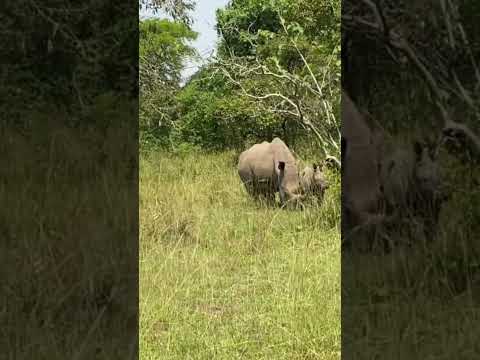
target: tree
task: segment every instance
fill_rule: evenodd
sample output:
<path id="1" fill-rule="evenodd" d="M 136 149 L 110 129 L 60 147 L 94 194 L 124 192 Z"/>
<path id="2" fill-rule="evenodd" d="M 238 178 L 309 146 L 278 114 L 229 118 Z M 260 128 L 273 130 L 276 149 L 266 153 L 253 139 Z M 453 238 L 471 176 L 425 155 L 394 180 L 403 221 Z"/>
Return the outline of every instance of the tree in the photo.
<path id="1" fill-rule="evenodd" d="M 21 115 L 12 113 L 28 111 L 45 103 L 69 110 L 72 117 L 81 114 L 100 95 L 108 92 L 129 96 L 137 93 L 136 70 L 131 63 L 138 55 L 138 43 L 136 39 L 136 18 L 131 6 L 119 3 L 99 2 L 90 2 L 85 5 L 77 5 L 56 0 L 39 2 L 28 0 L 2 2 L 0 29 L 3 45 L 1 50 L 2 64 L 2 98 L 5 104 L 19 104 L 19 106 L 8 106 L 1 110 L 9 119 L 22 119 Z"/>
<path id="2" fill-rule="evenodd" d="M 399 93 L 411 99 L 419 99 L 418 106 L 408 106 L 418 119 L 420 108 L 426 108 L 425 114 L 429 126 L 440 133 L 442 127 L 459 129 L 458 118 L 467 123 L 476 123 L 480 117 L 480 100 L 475 95 L 480 88 L 480 73 L 478 63 L 479 46 L 480 42 L 474 30 L 478 25 L 478 20 L 471 14 L 478 14 L 476 2 L 440 1 L 426 1 L 419 4 L 412 4 L 407 1 L 391 3 L 385 0 L 363 0 L 359 2 L 346 1 L 343 14 L 344 32 L 344 72 L 345 83 L 351 95 L 362 94 L 380 104 L 400 98 Z M 382 88 L 390 90 L 379 94 L 373 94 L 372 90 L 378 84 L 386 81 L 396 85 Z M 358 50 L 366 48 L 376 49 L 367 53 Z M 432 119 L 431 109 L 436 109 L 437 116 Z M 418 79 L 423 80 L 423 86 L 418 86 Z M 378 69 L 377 63 L 383 63 L 382 67 Z M 467 17 L 467 8 L 472 11 Z M 430 108 L 424 104 L 430 102 Z"/>
<path id="3" fill-rule="evenodd" d="M 192 20 L 189 14 L 195 7 L 195 2 L 191 0 L 139 0 L 139 9 L 150 9 L 157 13 L 162 11 L 167 14 L 171 16 L 174 20 L 182 22 L 187 25 L 191 25 Z"/>
<path id="4" fill-rule="evenodd" d="M 224 10 L 217 10 L 218 31 L 222 37 L 218 60 L 219 67 L 227 80 L 236 86 L 239 94 L 253 101 L 265 111 L 282 117 L 285 123 L 293 121 L 314 134 L 325 156 L 332 154 L 338 156 L 340 139 L 339 116 L 340 82 L 340 2 L 302 1 L 294 3 L 286 1 L 239 0 L 231 2 Z M 300 18 L 296 12 L 302 13 Z"/>
<path id="5" fill-rule="evenodd" d="M 140 79 L 139 83 L 141 96 L 140 105 L 140 125 L 143 130 L 154 131 L 170 131 L 172 118 L 172 110 L 175 106 L 175 96 L 180 87 L 181 73 L 186 59 L 195 55 L 195 51 L 187 42 L 195 39 L 197 35 L 185 24 L 168 20 L 150 19 L 140 22 L 140 40 L 139 45 L 140 67 Z"/>
<path id="6" fill-rule="evenodd" d="M 160 137 L 174 144 L 185 142 L 211 149 L 242 147 L 248 142 L 259 141 L 278 136 L 293 144 L 296 140 L 316 139 L 323 156 L 332 155 L 338 157 L 340 152 L 340 123 L 339 119 L 340 85 L 340 0 L 327 1 L 319 0 L 294 2 L 285 0 L 234 0 L 223 9 L 217 11 L 217 29 L 221 37 L 216 56 L 204 67 L 181 89 L 176 85 L 178 78 L 160 79 L 158 73 L 150 83 L 156 86 L 149 88 L 146 82 L 149 61 L 141 54 L 141 80 L 142 103 L 145 111 L 141 110 L 142 122 L 151 126 L 155 123 L 170 124 Z M 168 57 L 163 49 L 156 57 L 163 56 L 162 60 L 153 63 L 176 64 L 177 75 L 182 62 Z M 176 50 L 173 54 L 186 58 L 190 53 Z M 152 92 L 162 83 L 162 94 Z M 157 70 L 164 75 L 173 67 Z M 166 5 L 165 1 L 156 3 Z"/>
<path id="7" fill-rule="evenodd" d="M 284 136 L 277 131 L 281 129 L 279 117 L 265 112 L 252 104 L 250 99 L 238 96 L 232 83 L 225 81 L 225 77 L 220 72 L 216 63 L 211 63 L 203 67 L 192 77 L 188 83 L 178 94 L 176 98 L 179 107 L 175 109 L 177 116 L 171 136 L 172 143 L 187 143 L 211 150 L 219 150 L 229 148 L 243 148 L 247 142 L 262 141 L 275 135 Z"/>

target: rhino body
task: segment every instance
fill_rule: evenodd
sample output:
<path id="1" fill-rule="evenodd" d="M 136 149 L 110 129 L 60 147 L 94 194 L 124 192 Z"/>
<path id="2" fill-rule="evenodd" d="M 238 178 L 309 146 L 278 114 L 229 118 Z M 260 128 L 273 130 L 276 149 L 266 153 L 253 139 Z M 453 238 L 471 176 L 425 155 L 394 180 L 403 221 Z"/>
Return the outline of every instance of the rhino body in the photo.
<path id="1" fill-rule="evenodd" d="M 435 151 L 436 145 L 431 146 L 418 142 L 397 145 L 388 150 L 381 132 L 372 130 L 347 94 L 342 91 L 342 237 L 356 227 L 368 224 L 391 226 L 405 228 L 410 232 L 419 223 L 426 238 L 434 237 L 438 226 L 441 204 L 450 196 L 444 190 Z M 366 236 L 373 239 L 375 229 Z"/>
<path id="2" fill-rule="evenodd" d="M 354 228 L 369 222 L 374 219 L 377 223 L 381 196 L 379 173 L 378 147 L 375 141 L 375 137 L 364 118 L 346 92 L 342 91 L 341 107 L 342 115 L 342 128 L 341 132 L 342 138 L 342 206 L 342 236 Z"/>
<path id="3" fill-rule="evenodd" d="M 326 179 L 325 175 L 322 170 L 316 163 L 312 167 L 308 166 L 303 169 L 300 176 L 300 182 L 302 189 L 306 195 L 315 197 L 320 201 L 323 199 L 326 189 L 328 189 L 329 185 Z"/>
<path id="4" fill-rule="evenodd" d="M 407 206 L 407 195 L 413 187 L 415 161 L 414 154 L 402 147 L 399 147 L 386 155 L 382 161 L 380 175 L 384 196 L 385 203 L 389 208 L 389 212 L 399 208 Z"/>
<path id="5" fill-rule="evenodd" d="M 264 142 L 254 145 L 240 154 L 238 164 L 238 173 L 248 193 L 254 196 L 264 196 L 273 201 L 276 192 L 279 192 L 281 203 L 285 204 L 286 202 L 298 204 L 303 198 L 298 171 L 295 159 L 291 152 L 284 142 L 280 138 L 275 138 L 270 142 Z"/>
<path id="6" fill-rule="evenodd" d="M 435 236 L 438 225 L 440 212 L 442 204 L 448 198 L 448 194 L 444 191 L 440 170 L 433 150 L 427 146 L 416 142 L 411 146 L 399 147 L 386 156 L 382 163 L 381 174 L 386 211 L 390 214 L 395 214 L 401 219 L 414 217 L 422 223 L 424 234 L 428 239 Z"/>

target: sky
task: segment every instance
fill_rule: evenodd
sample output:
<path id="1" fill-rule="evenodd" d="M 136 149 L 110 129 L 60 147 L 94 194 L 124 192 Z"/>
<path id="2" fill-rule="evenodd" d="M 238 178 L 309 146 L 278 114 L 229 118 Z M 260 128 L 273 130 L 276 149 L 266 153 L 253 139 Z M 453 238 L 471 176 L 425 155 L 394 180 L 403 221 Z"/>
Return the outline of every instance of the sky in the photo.
<path id="1" fill-rule="evenodd" d="M 217 40 L 217 34 L 215 28 L 215 12 L 217 8 L 225 7 L 229 0 L 197 0 L 195 9 L 192 13 L 192 17 L 194 21 L 192 28 L 198 33 L 198 39 L 191 43 L 197 50 L 203 60 L 204 60 L 214 52 Z M 182 75 L 184 79 L 195 73 L 202 61 L 202 60 L 199 61 L 187 63 Z M 153 16 L 150 12 L 141 11 L 140 18 Z"/>

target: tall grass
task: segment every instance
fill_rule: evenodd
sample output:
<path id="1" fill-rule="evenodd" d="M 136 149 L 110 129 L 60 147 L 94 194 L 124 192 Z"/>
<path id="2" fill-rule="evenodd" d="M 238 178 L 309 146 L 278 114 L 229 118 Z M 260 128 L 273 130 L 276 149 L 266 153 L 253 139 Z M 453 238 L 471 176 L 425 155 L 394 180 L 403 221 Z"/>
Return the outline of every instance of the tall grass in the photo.
<path id="1" fill-rule="evenodd" d="M 0 269 L 1 273 L 0 298 L 0 346 L 2 359 L 119 359 L 135 353 L 136 341 L 137 299 L 137 190 L 135 184 L 135 164 L 125 160 L 134 153 L 135 140 L 128 126 L 109 128 L 106 134 L 99 134 L 93 127 L 91 132 L 65 127 L 62 117 L 55 124 L 55 115 L 49 114 L 45 119 L 34 116 L 38 127 L 22 131 L 2 131 L 1 153 L 5 161 L 0 169 L 0 196 L 2 207 L 0 214 Z M 123 139 L 118 147 L 117 139 Z"/>
<path id="2" fill-rule="evenodd" d="M 380 255 L 351 252 L 342 252 L 342 352 L 352 359 L 473 359 L 479 356 L 478 334 L 480 329 L 480 246 L 478 240 L 478 230 L 480 190 L 474 180 L 479 175 L 478 171 L 444 156 L 441 161 L 446 177 L 452 186 L 453 193 L 451 199 L 442 208 L 437 238 L 430 237 L 426 247 L 421 240 L 413 238 L 412 247 L 397 247 L 391 253 Z M 398 237 L 403 235 L 394 233 L 389 236 Z"/>
<path id="3" fill-rule="evenodd" d="M 157 152 L 142 156 L 140 167 L 140 359 L 340 359 L 340 242 L 339 233 L 340 205 L 339 200 L 340 192 L 339 179 L 329 173 L 332 184 L 321 207 L 312 205 L 302 212 L 269 207 L 258 204 L 248 197 L 236 173 L 234 153 L 191 154 L 175 156 Z"/>

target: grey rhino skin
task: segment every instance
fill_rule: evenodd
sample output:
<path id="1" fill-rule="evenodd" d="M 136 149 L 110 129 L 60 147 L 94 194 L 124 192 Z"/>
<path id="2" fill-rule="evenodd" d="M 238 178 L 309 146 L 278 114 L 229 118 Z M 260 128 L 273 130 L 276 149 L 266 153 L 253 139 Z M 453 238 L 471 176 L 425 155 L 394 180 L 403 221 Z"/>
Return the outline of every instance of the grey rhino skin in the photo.
<path id="1" fill-rule="evenodd" d="M 320 201 L 323 199 L 325 191 L 330 187 L 323 172 L 320 166 L 314 163 L 312 167 L 308 166 L 304 168 L 300 175 L 300 182 L 302 189 L 307 196 L 312 196 L 316 197 Z"/>
<path id="2" fill-rule="evenodd" d="M 411 216 L 423 221 L 425 238 L 433 238 L 438 227 L 439 216 L 442 204 L 450 196 L 443 187 L 442 179 L 435 153 L 430 147 L 415 141 L 413 146 L 405 146 L 399 147 L 390 153 L 383 159 L 380 174 L 386 208 L 386 212 L 405 218 Z"/>
<path id="3" fill-rule="evenodd" d="M 349 96 L 342 89 L 342 239 L 345 239 L 344 235 L 357 226 L 368 224 L 375 225 L 388 223 L 391 218 L 396 227 L 399 220 L 406 219 L 412 216 L 423 223 L 424 234 L 431 237 L 435 235 L 442 203 L 448 198 L 449 194 L 444 190 L 436 156 L 435 146 L 430 147 L 417 141 L 412 144 L 399 144 L 391 151 L 387 151 L 383 136 L 380 132 L 372 130 Z M 368 237 L 373 237 L 371 232 Z"/>
<path id="4" fill-rule="evenodd" d="M 378 143 L 379 141 L 368 125 L 365 118 L 359 111 L 347 93 L 342 88 L 341 110 L 342 122 L 341 137 L 342 147 L 341 151 L 342 193 L 342 238 L 345 239 L 345 235 L 349 234 L 354 228 L 368 223 L 373 224 L 381 222 L 383 218 L 379 213 L 382 196 L 379 174 L 379 164 Z"/>
<path id="5" fill-rule="evenodd" d="M 407 146 L 397 146 L 394 150 L 388 153 L 382 160 L 382 164 L 380 174 L 384 197 L 386 205 L 393 210 L 408 206 L 409 201 L 408 198 L 413 198 L 413 190 L 415 190 L 416 171 L 415 171 L 417 159 L 413 150 Z"/>
<path id="6" fill-rule="evenodd" d="M 299 204 L 304 197 L 302 193 L 298 171 L 295 159 L 291 152 L 284 142 L 279 138 L 274 138 L 270 143 L 265 141 L 259 144 L 254 145 L 240 154 L 238 164 L 238 173 L 248 193 L 254 196 L 264 196 L 273 201 L 276 192 L 279 192 L 282 205 L 286 203 Z"/>

